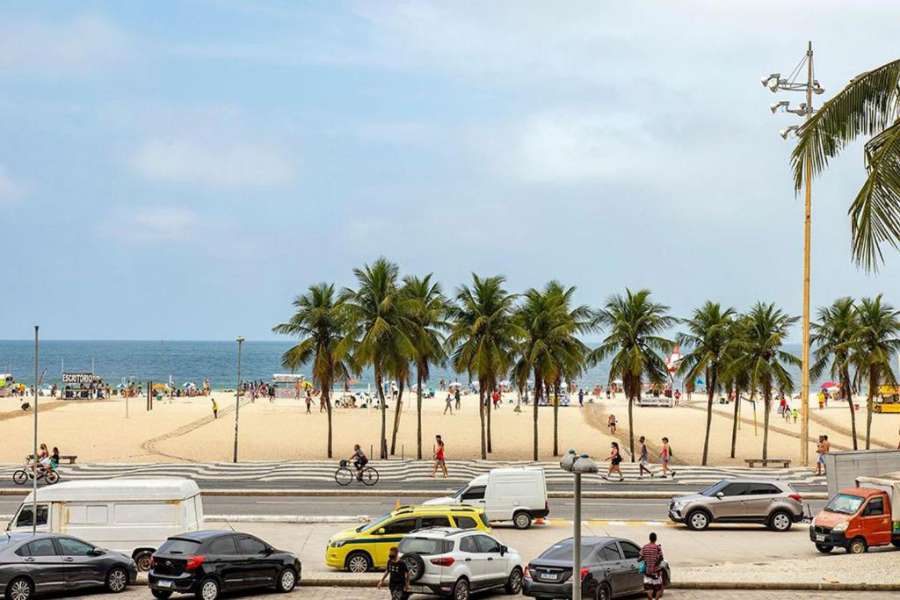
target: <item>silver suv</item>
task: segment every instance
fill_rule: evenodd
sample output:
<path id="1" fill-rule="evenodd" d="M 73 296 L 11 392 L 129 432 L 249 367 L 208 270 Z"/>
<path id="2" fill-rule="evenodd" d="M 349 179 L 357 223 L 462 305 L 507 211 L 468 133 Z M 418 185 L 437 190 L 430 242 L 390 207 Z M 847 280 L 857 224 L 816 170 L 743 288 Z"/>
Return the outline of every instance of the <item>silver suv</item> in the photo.
<path id="1" fill-rule="evenodd" d="M 720 481 L 696 494 L 675 497 L 669 504 L 669 518 L 674 521 L 684 523 L 692 530 L 705 530 L 711 522 L 732 523 L 758 523 L 763 524 L 776 531 L 788 531 L 794 522 L 800 522 L 804 516 L 801 496 L 789 484 L 775 480 L 757 479 L 730 479 Z"/>

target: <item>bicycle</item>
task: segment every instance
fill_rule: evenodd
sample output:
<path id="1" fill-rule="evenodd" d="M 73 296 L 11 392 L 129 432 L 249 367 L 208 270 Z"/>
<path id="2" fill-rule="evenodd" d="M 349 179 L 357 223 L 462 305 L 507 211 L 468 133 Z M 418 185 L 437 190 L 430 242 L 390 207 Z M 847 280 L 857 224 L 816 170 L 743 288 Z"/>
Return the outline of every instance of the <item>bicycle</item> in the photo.
<path id="1" fill-rule="evenodd" d="M 17 470 L 13 473 L 12 480 L 18 485 L 23 485 L 29 481 L 34 479 L 34 469 L 33 465 L 29 464 L 25 468 Z M 41 470 L 37 477 L 38 481 L 44 479 L 47 484 L 51 485 L 57 483 L 61 477 L 55 469 L 50 469 L 48 470 Z"/>
<path id="2" fill-rule="evenodd" d="M 379 482 L 379 473 L 375 468 L 369 465 L 365 466 L 357 472 L 349 466 L 349 460 L 343 459 L 340 464 L 334 475 L 334 479 L 338 485 L 344 487 L 349 485 L 355 479 L 367 486 L 373 486 Z"/>

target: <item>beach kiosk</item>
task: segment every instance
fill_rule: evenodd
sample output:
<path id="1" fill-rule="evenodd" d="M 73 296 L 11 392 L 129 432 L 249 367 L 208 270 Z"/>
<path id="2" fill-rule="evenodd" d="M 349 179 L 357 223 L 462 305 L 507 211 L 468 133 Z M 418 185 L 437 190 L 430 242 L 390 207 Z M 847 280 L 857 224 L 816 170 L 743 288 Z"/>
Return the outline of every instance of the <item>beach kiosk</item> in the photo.
<path id="1" fill-rule="evenodd" d="M 272 382 L 275 388 L 275 398 L 290 398 L 299 399 L 305 394 L 306 390 L 312 388 L 312 384 L 303 374 L 279 374 L 277 373 L 272 375 Z"/>
<path id="2" fill-rule="evenodd" d="M 63 389 L 62 396 L 65 399 L 94 399 L 103 386 L 102 378 L 98 375 L 88 372 L 64 372 L 62 378 Z"/>

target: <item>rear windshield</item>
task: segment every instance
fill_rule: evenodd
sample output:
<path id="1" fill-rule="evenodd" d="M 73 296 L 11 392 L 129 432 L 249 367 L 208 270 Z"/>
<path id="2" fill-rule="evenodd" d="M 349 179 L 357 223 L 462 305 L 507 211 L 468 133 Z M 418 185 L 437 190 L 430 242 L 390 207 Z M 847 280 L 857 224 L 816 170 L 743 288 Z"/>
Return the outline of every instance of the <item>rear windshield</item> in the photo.
<path id="1" fill-rule="evenodd" d="M 445 540 L 416 537 L 406 537 L 401 542 L 398 548 L 400 553 L 405 554 L 413 553 L 417 554 L 428 555 L 443 554 L 452 551 L 453 542 L 449 540 Z"/>
<path id="2" fill-rule="evenodd" d="M 201 544 L 197 542 L 189 540 L 177 538 L 169 538 L 158 550 L 159 553 L 174 554 L 181 554 L 186 555 L 195 554 L 199 548 Z"/>
<path id="3" fill-rule="evenodd" d="M 567 560 L 571 561 L 573 558 L 573 544 L 572 540 L 564 540 L 548 548 L 539 558 L 550 560 Z M 589 556 L 594 547 L 591 545 L 582 544 L 581 553 L 583 557 Z"/>
<path id="4" fill-rule="evenodd" d="M 826 505 L 825 510 L 831 512 L 846 514 L 855 514 L 859 509 L 864 501 L 864 498 L 857 496 L 846 494 L 838 494 Z"/>

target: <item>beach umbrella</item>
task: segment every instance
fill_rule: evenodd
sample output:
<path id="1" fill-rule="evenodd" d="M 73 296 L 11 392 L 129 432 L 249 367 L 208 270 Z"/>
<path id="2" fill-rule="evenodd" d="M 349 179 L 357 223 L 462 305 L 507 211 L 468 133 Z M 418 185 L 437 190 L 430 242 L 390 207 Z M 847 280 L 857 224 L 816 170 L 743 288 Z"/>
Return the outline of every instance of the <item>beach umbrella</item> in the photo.
<path id="1" fill-rule="evenodd" d="M 453 382 L 448 385 L 448 388 L 458 388 L 462 387 L 462 384 L 458 382 Z"/>
<path id="2" fill-rule="evenodd" d="M 831 381 L 827 381 L 829 382 L 824 383 L 821 385 L 821 389 L 839 388 L 841 384 Z"/>

